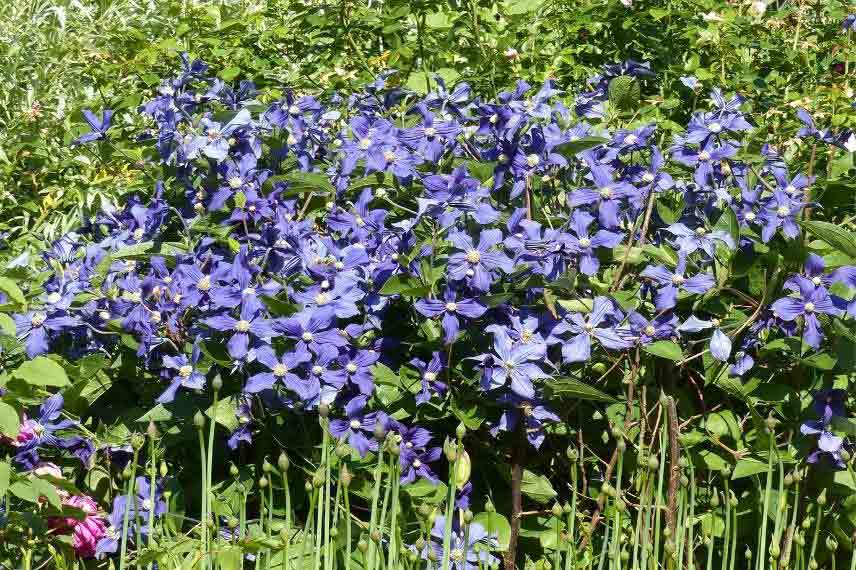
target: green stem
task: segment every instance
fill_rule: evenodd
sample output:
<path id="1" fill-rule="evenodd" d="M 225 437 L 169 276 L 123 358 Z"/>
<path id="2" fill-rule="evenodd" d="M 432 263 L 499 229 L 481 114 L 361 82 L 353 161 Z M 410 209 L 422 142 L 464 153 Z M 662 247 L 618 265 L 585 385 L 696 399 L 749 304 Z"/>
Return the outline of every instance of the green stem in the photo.
<path id="1" fill-rule="evenodd" d="M 127 538 L 130 512 L 132 505 L 136 513 L 136 503 L 134 499 L 136 470 L 138 458 L 138 450 L 134 450 L 131 466 L 131 475 L 127 484 L 126 500 L 125 511 L 123 517 L 120 554 L 120 570 L 124 570 L 126 560 L 127 546 Z"/>
<path id="2" fill-rule="evenodd" d="M 387 561 L 387 570 L 396 570 L 399 549 L 397 541 L 397 523 L 400 479 L 399 474 L 399 462 L 395 460 L 391 472 L 392 501 L 390 521 L 389 555 Z M 392 458 L 395 459 L 393 454 Z"/>
<path id="3" fill-rule="evenodd" d="M 151 465 L 149 470 L 150 476 L 150 496 L 149 498 L 151 506 L 156 504 L 156 472 L 157 468 L 156 461 L 156 447 L 154 437 L 149 437 L 149 452 Z M 148 547 L 151 548 L 154 536 L 154 514 L 150 513 L 148 524 Z M 148 566 L 149 570 L 153 570 L 153 562 L 150 562 Z"/>
<path id="4" fill-rule="evenodd" d="M 763 570 L 763 563 L 766 558 L 767 549 L 766 544 L 770 495 L 772 488 L 773 457 L 775 448 L 775 434 L 771 429 L 768 434 L 769 439 L 768 452 L 768 461 L 766 482 L 763 506 L 763 513 L 761 521 L 761 529 L 760 540 L 757 551 L 757 559 L 756 564 L 757 570 Z"/>
<path id="5" fill-rule="evenodd" d="M 457 463 L 460 451 L 457 445 L 455 449 L 455 454 L 454 459 L 451 463 L 448 484 L 448 491 L 445 514 L 445 521 L 443 541 L 442 570 L 449 570 L 449 565 L 451 546 L 452 522 L 457 474 Z"/>
<path id="6" fill-rule="evenodd" d="M 203 560 L 203 568 L 208 568 L 208 498 L 208 491 L 207 472 L 203 471 L 201 478 L 201 516 L 201 544 Z M 198 429 L 198 438 L 200 450 L 200 466 L 204 466 L 207 464 L 204 437 L 202 429 Z"/>
<path id="7" fill-rule="evenodd" d="M 379 442 L 377 460 L 374 475 L 374 486 L 372 494 L 372 503 L 370 516 L 369 535 L 369 542 L 368 559 L 365 568 L 372 570 L 376 553 L 375 543 L 372 537 L 375 533 L 377 522 L 377 511 L 382 475 L 384 442 Z"/>

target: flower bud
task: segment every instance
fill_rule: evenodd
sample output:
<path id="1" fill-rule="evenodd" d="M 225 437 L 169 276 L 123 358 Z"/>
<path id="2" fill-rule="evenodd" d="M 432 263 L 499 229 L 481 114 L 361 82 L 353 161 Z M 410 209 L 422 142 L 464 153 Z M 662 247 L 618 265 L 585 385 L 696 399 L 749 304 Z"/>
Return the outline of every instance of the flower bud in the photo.
<path id="1" fill-rule="evenodd" d="M 278 466 L 281 472 L 285 473 L 289 470 L 290 463 L 289 459 L 285 452 L 281 452 L 278 458 Z"/>
<path id="2" fill-rule="evenodd" d="M 239 520 L 235 517 L 230 517 L 227 521 L 227 526 L 231 529 L 232 529 L 236 528 L 239 524 Z"/>
<path id="3" fill-rule="evenodd" d="M 138 450 L 142 448 L 145 442 L 145 439 L 143 435 L 138 433 L 134 433 L 131 437 L 131 446 L 134 450 Z"/>
<path id="4" fill-rule="evenodd" d="M 373 434 L 376 440 L 381 441 L 385 439 L 386 435 L 386 431 L 385 427 L 381 422 L 377 422 L 375 426 Z"/>
<path id="5" fill-rule="evenodd" d="M 341 459 L 347 458 L 351 452 L 350 448 L 344 443 L 341 443 L 336 447 L 335 452 L 336 456 Z"/>
<path id="6" fill-rule="evenodd" d="M 368 548 L 368 544 L 366 540 L 364 539 L 360 539 L 357 544 L 357 547 L 360 552 L 365 554 L 367 552 Z"/>
<path id="7" fill-rule="evenodd" d="M 822 506 L 826 505 L 827 501 L 826 489 L 823 489 L 818 497 L 816 501 L 818 505 Z"/>
<path id="8" fill-rule="evenodd" d="M 320 417 L 322 418 L 326 418 L 328 417 L 330 412 L 330 408 L 329 404 L 325 403 L 321 403 L 318 407 L 318 412 Z"/>
<path id="9" fill-rule="evenodd" d="M 419 506 L 418 513 L 421 517 L 426 518 L 431 514 L 432 510 L 432 509 L 429 504 L 424 503 Z"/>
<path id="10" fill-rule="evenodd" d="M 205 418 L 201 411 L 197 411 L 194 415 L 193 422 L 195 429 L 202 429 L 205 425 Z"/>
<path id="11" fill-rule="evenodd" d="M 752 558 L 752 553 L 751 549 L 747 546 L 744 552 L 744 556 L 746 559 L 747 560 L 751 560 Z"/>
<path id="12" fill-rule="evenodd" d="M 726 465 L 722 467 L 720 471 L 721 475 L 725 478 L 729 478 L 731 475 L 732 471 L 730 465 Z"/>
<path id="13" fill-rule="evenodd" d="M 469 509 L 468 509 L 464 511 L 463 518 L 465 523 L 468 524 L 472 522 L 474 518 L 474 513 Z"/>
<path id="14" fill-rule="evenodd" d="M 467 452 L 464 449 L 460 454 L 456 466 L 456 485 L 459 490 L 462 490 L 469 480 L 471 473 L 471 461 Z"/>
<path id="15" fill-rule="evenodd" d="M 826 545 L 827 549 L 831 552 L 835 552 L 836 551 L 838 547 L 838 543 L 836 539 L 832 536 L 831 535 L 826 538 Z"/>
<path id="16" fill-rule="evenodd" d="M 159 471 L 161 477 L 166 477 L 168 473 L 168 466 L 166 462 L 165 461 L 161 461 Z"/>
<path id="17" fill-rule="evenodd" d="M 659 398 L 659 402 L 661 406 L 665 407 L 668 403 L 668 397 L 665 393 L 665 392 L 661 391 Z"/>
<path id="18" fill-rule="evenodd" d="M 343 465 L 340 477 L 340 483 L 342 487 L 347 489 L 350 485 L 352 481 L 353 476 L 348 469 L 347 465 Z"/>
<path id="19" fill-rule="evenodd" d="M 711 497 L 710 502 L 711 507 L 715 508 L 719 507 L 720 503 L 719 495 L 718 492 L 714 491 Z"/>
<path id="20" fill-rule="evenodd" d="M 219 392 L 223 386 L 223 381 L 220 375 L 218 373 L 212 380 L 211 384 L 212 388 L 215 393 Z"/>
<path id="21" fill-rule="evenodd" d="M 279 533 L 280 537 L 280 539 L 284 545 L 285 544 L 289 542 L 289 531 L 286 527 L 282 527 Z"/>
<path id="22" fill-rule="evenodd" d="M 425 546 L 426 542 L 422 536 L 421 536 L 415 541 L 414 545 L 418 551 L 422 551 Z"/>
<path id="23" fill-rule="evenodd" d="M 840 456 L 841 458 L 845 463 L 850 461 L 851 459 L 851 455 L 847 450 L 842 448 L 840 451 Z"/>
<path id="24" fill-rule="evenodd" d="M 304 484 L 304 491 L 308 493 L 312 491 L 313 489 L 312 481 L 310 480 L 306 480 Z"/>
<path id="25" fill-rule="evenodd" d="M 560 503 L 555 503 L 552 507 L 551 511 L 554 517 L 560 517 L 563 513 L 562 507 L 558 504 Z"/>
<path id="26" fill-rule="evenodd" d="M 790 473 L 785 476 L 784 481 L 784 485 L 785 487 L 789 487 L 793 484 L 794 480 L 792 475 Z"/>
<path id="27" fill-rule="evenodd" d="M 623 439 L 619 439 L 616 446 L 619 453 L 624 453 L 626 450 L 626 443 L 624 439 L 622 438 Z"/>
<path id="28" fill-rule="evenodd" d="M 458 440 L 462 440 L 464 437 L 466 433 L 466 426 L 465 426 L 463 422 L 459 423 L 456 429 L 456 435 Z"/>
<path id="29" fill-rule="evenodd" d="M 571 464 L 575 464 L 579 459 L 579 454 L 576 448 L 569 446 L 566 452 L 567 457 Z"/>
<path id="30" fill-rule="evenodd" d="M 567 502 L 563 505 L 562 509 L 564 514 L 569 514 L 572 512 L 571 505 Z"/>
<path id="31" fill-rule="evenodd" d="M 331 527 L 329 533 L 330 531 L 330 536 L 334 538 L 338 536 L 338 528 L 336 527 Z"/>
<path id="32" fill-rule="evenodd" d="M 372 531 L 370 535 L 371 540 L 376 543 L 379 543 L 382 537 L 382 535 L 380 531 L 376 529 L 376 530 Z"/>
<path id="33" fill-rule="evenodd" d="M 488 499 L 487 503 L 485 505 L 485 511 L 489 513 L 492 513 L 496 511 L 495 506 L 492 502 L 492 501 Z"/>
<path id="34" fill-rule="evenodd" d="M 323 486 L 325 481 L 324 470 L 319 468 L 315 473 L 312 480 L 312 483 L 315 488 L 319 488 Z"/>
<path id="35" fill-rule="evenodd" d="M 267 474 L 271 473 L 273 469 L 272 465 L 268 460 L 266 456 L 263 461 L 262 467 L 262 471 Z"/>
<path id="36" fill-rule="evenodd" d="M 770 558 L 773 560 L 777 560 L 779 557 L 781 552 L 780 549 L 779 545 L 775 543 L 773 543 L 772 545 L 771 543 L 769 550 Z"/>
<path id="37" fill-rule="evenodd" d="M 159 438 L 159 433 L 157 427 L 153 421 L 150 421 L 147 427 L 147 435 L 150 439 L 155 440 Z"/>
<path id="38" fill-rule="evenodd" d="M 657 457 L 651 456 L 650 456 L 647 461 L 647 466 L 650 470 L 655 471 L 659 469 L 659 461 Z"/>
<path id="39" fill-rule="evenodd" d="M 259 486 L 261 489 L 265 489 L 268 485 L 268 479 L 263 476 L 259 478 L 258 482 Z"/>
<path id="40" fill-rule="evenodd" d="M 129 480 L 131 477 L 132 473 L 130 467 L 126 466 L 122 472 L 122 476 L 124 480 Z"/>
<path id="41" fill-rule="evenodd" d="M 773 433 L 778 422 L 773 416 L 771 412 L 765 420 L 765 425 L 769 433 Z"/>
<path id="42" fill-rule="evenodd" d="M 229 468 L 230 474 L 232 477 L 236 478 L 238 477 L 240 472 L 238 467 L 233 463 L 231 463 Z"/>
<path id="43" fill-rule="evenodd" d="M 388 445 L 388 450 L 391 455 L 395 457 L 399 456 L 401 451 L 399 445 L 394 443 L 390 443 L 389 447 Z"/>

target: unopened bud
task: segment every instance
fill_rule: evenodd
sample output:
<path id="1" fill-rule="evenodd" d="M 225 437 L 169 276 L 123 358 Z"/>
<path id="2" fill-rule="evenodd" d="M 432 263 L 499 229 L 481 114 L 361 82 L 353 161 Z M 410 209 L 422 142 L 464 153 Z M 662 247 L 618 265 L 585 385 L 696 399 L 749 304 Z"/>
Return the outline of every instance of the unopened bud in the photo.
<path id="1" fill-rule="evenodd" d="M 555 503 L 552 507 L 551 511 L 554 517 L 560 517 L 563 513 L 562 507 L 558 504 L 560 503 Z"/>
<path id="2" fill-rule="evenodd" d="M 166 462 L 165 461 L 161 461 L 159 468 L 159 472 L 161 477 L 166 477 L 168 473 L 168 466 Z"/>
<path id="3" fill-rule="evenodd" d="M 194 415 L 193 422 L 196 429 L 202 429 L 205 425 L 205 418 L 201 411 L 197 411 Z"/>
<path id="4" fill-rule="evenodd" d="M 267 474 L 271 473 L 273 469 L 272 465 L 268 460 L 266 456 L 263 461 L 262 467 L 262 471 Z"/>
<path id="5" fill-rule="evenodd" d="M 211 384 L 212 388 L 215 393 L 220 391 L 222 389 L 223 385 L 223 381 L 220 375 L 218 373 L 212 380 Z"/>
<path id="6" fill-rule="evenodd" d="M 362 553 L 366 553 L 368 549 L 368 544 L 366 540 L 362 539 L 358 541 L 357 546 L 358 550 Z"/>
<path id="7" fill-rule="evenodd" d="M 312 480 L 312 483 L 315 488 L 319 488 L 323 486 L 325 481 L 324 470 L 319 468 L 315 473 Z"/>
<path id="8" fill-rule="evenodd" d="M 386 435 L 386 431 L 385 427 L 382 422 L 378 422 L 375 426 L 373 433 L 376 440 L 381 441 L 385 439 Z"/>
<path id="9" fill-rule="evenodd" d="M 128 480 L 131 478 L 132 473 L 130 467 L 124 467 L 126 468 L 122 471 L 122 475 L 123 479 Z"/>
<path id="10" fill-rule="evenodd" d="M 840 451 L 840 456 L 841 458 L 845 463 L 850 461 L 851 459 L 851 455 L 847 450 L 842 448 Z"/>
<path id="11" fill-rule="evenodd" d="M 230 474 L 232 477 L 237 478 L 238 477 L 240 472 L 238 467 L 233 463 L 232 463 L 229 468 Z"/>
<path id="12" fill-rule="evenodd" d="M 654 471 L 659 469 L 659 461 L 657 457 L 652 456 L 650 457 L 649 457 L 647 461 L 647 465 L 650 470 Z"/>
<path id="13" fill-rule="evenodd" d="M 348 469 L 347 465 L 343 465 L 342 470 L 340 476 L 340 483 L 343 488 L 348 488 L 352 482 L 353 476 Z"/>
<path id="14" fill-rule="evenodd" d="M 158 431 L 157 427 L 153 421 L 150 421 L 147 427 L 147 435 L 150 439 L 154 440 L 158 439 L 159 435 L 160 435 Z"/>
<path id="15" fill-rule="evenodd" d="M 474 514 L 470 509 L 466 509 L 468 510 L 465 510 L 463 516 L 464 522 L 468 524 L 471 523 L 474 518 Z"/>
<path id="16" fill-rule="evenodd" d="M 459 490 L 461 490 L 465 487 L 469 480 L 471 475 L 471 469 L 472 467 L 470 457 L 464 449 L 460 454 L 456 463 L 456 485 Z"/>
<path id="17" fill-rule="evenodd" d="M 321 403 L 318 407 L 318 412 L 320 417 L 322 418 L 326 418 L 328 417 L 330 412 L 330 408 L 329 404 L 325 403 Z"/>
<path id="18" fill-rule="evenodd" d="M 491 500 L 488 500 L 485 506 L 485 511 L 489 513 L 492 513 L 496 511 L 495 507 Z"/>
<path id="19" fill-rule="evenodd" d="M 826 545 L 827 549 L 831 552 L 835 552 L 838 548 L 838 544 L 837 540 L 831 535 L 827 537 L 826 541 Z"/>
<path id="20" fill-rule="evenodd" d="M 268 485 L 268 480 L 266 477 L 262 476 L 263 477 L 260 477 L 258 482 L 259 486 L 261 489 L 265 489 Z"/>
<path id="21" fill-rule="evenodd" d="M 568 459 L 572 464 L 576 463 L 579 459 L 579 454 L 576 448 L 568 446 L 566 453 Z"/>
<path id="22" fill-rule="evenodd" d="M 816 501 L 818 505 L 823 506 L 827 503 L 827 500 L 826 489 L 823 489 L 818 497 Z"/>
<path id="23" fill-rule="evenodd" d="M 281 452 L 278 458 L 278 466 L 280 471 L 284 473 L 288 471 L 290 464 L 289 459 L 285 452 Z"/>
<path id="24" fill-rule="evenodd" d="M 143 435 L 138 433 L 134 433 L 131 437 L 131 445 L 134 450 L 138 450 L 142 448 L 145 442 L 145 439 Z"/>
<path id="25" fill-rule="evenodd" d="M 465 437 L 466 433 L 466 426 L 465 426 L 463 422 L 459 423 L 456 429 L 456 435 L 458 440 L 462 440 Z"/>
<path id="26" fill-rule="evenodd" d="M 236 528 L 239 524 L 239 520 L 235 517 L 230 517 L 227 521 L 227 526 L 231 529 L 232 529 Z"/>

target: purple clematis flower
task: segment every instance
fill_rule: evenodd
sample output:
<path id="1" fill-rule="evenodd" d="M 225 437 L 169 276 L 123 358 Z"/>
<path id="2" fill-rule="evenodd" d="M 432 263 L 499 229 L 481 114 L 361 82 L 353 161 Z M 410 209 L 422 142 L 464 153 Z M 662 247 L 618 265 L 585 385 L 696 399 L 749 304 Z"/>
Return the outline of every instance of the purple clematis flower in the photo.
<path id="1" fill-rule="evenodd" d="M 732 340 L 721 330 L 719 319 L 703 320 L 691 315 L 688 319 L 677 328 L 678 332 L 685 333 L 683 332 L 692 333 L 708 329 L 714 328 L 709 347 L 712 356 L 717 360 L 722 362 L 726 362 L 730 356 L 732 348 Z"/>
<path id="2" fill-rule="evenodd" d="M 797 296 L 790 296 L 779 299 L 773 303 L 771 307 L 777 317 L 788 322 L 793 321 L 800 317 L 803 317 L 803 340 L 810 346 L 815 349 L 819 348 L 824 336 L 817 314 L 823 314 L 838 316 L 842 313 L 841 309 L 837 308 L 825 287 L 816 287 L 813 282 L 800 276 L 791 278 L 799 290 Z"/>
<path id="3" fill-rule="evenodd" d="M 236 319 L 228 315 L 219 315 L 204 319 L 203 323 L 216 330 L 233 333 L 227 343 L 228 355 L 237 360 L 243 359 L 247 355 L 251 336 L 265 342 L 272 337 L 279 335 L 273 329 L 269 321 L 263 317 L 260 311 L 253 311 L 249 305 L 245 304 L 241 306 L 240 318 Z"/>
<path id="4" fill-rule="evenodd" d="M 113 111 L 108 109 L 104 111 L 100 119 L 91 110 L 85 109 L 82 112 L 84 118 L 90 127 L 91 131 L 82 135 L 74 140 L 70 145 L 75 146 L 106 138 L 106 133 L 112 124 Z"/>
<path id="5" fill-rule="evenodd" d="M 481 317 L 488 309 L 476 299 L 458 298 L 454 289 L 449 287 L 445 291 L 443 300 L 423 299 L 416 302 L 414 306 L 417 311 L 424 316 L 431 318 L 443 315 L 442 322 L 445 344 L 453 343 L 460 329 L 461 323 L 460 318 L 473 319 Z"/>
<path id="6" fill-rule="evenodd" d="M 562 421 L 560 417 L 540 401 L 521 398 L 513 394 L 500 396 L 498 402 L 506 406 L 498 422 L 491 427 L 491 433 L 495 438 L 500 431 L 513 432 L 522 420 L 526 433 L 527 440 L 534 448 L 539 449 L 545 438 L 544 426 L 548 423 L 554 423 Z"/>
<path id="7" fill-rule="evenodd" d="M 431 447 L 426 449 L 414 449 L 402 448 L 399 458 L 400 472 L 400 483 L 404 486 L 413 482 L 418 478 L 424 479 L 436 485 L 440 480 L 430 467 L 430 464 L 436 462 L 442 456 L 442 449 L 439 447 Z"/>
<path id="8" fill-rule="evenodd" d="M 15 458 L 17 464 L 28 470 L 34 469 L 40 462 L 39 450 L 47 448 L 69 451 L 86 466 L 95 450 L 92 442 L 80 436 L 61 437 L 59 433 L 79 426 L 76 422 L 66 419 L 61 419 L 64 402 L 63 396 L 58 393 L 46 399 L 40 407 L 38 417 L 28 419 L 25 414 L 17 439 L 18 445 Z"/>
<path id="9" fill-rule="evenodd" d="M 50 340 L 63 332 L 80 324 L 76 318 L 59 314 L 50 317 L 45 311 L 32 311 L 26 313 L 13 316 L 16 326 L 16 336 L 24 342 L 28 358 L 34 358 L 49 351 Z"/>
<path id="10" fill-rule="evenodd" d="M 555 326 L 548 340 L 548 344 L 561 344 L 563 361 L 567 363 L 584 362 L 590 359 L 592 341 L 597 340 L 604 348 L 617 350 L 627 348 L 634 344 L 623 336 L 615 326 L 624 319 L 611 300 L 603 296 L 599 296 L 594 298 L 591 312 L 586 315 L 579 313 L 570 313 Z M 559 336 L 565 333 L 572 333 L 572 338 L 565 340 Z"/>
<path id="11" fill-rule="evenodd" d="M 164 356 L 163 361 L 164 367 L 176 371 L 168 387 L 156 400 L 159 403 L 167 403 L 173 401 L 179 388 L 183 388 L 193 390 L 201 390 L 205 384 L 205 375 L 195 367 L 201 358 L 201 350 L 199 344 L 195 342 L 190 359 L 186 355 L 170 356 Z"/>
<path id="12" fill-rule="evenodd" d="M 293 351 L 284 353 L 279 359 L 271 346 L 262 346 L 257 350 L 256 359 L 270 370 L 250 376 L 244 388 L 245 393 L 256 393 L 273 388 L 280 383 L 286 388 L 297 394 L 302 400 L 314 400 L 318 395 L 321 386 L 316 377 L 304 378 L 304 374 L 298 374 L 303 365 L 310 361 L 312 355 L 303 347 L 296 347 Z"/>
<path id="13" fill-rule="evenodd" d="M 543 360 L 543 353 L 535 344 L 515 343 L 504 329 L 498 328 L 492 331 L 494 336 L 493 353 L 472 358 L 483 364 L 490 363 L 494 365 L 486 369 L 482 381 L 482 387 L 486 390 L 495 390 L 508 385 L 513 393 L 524 399 L 531 399 L 535 397 L 535 387 L 533 381 L 550 377 L 533 360 Z"/>
<path id="14" fill-rule="evenodd" d="M 567 249 L 579 255 L 579 264 L 580 272 L 588 276 L 596 274 L 600 266 L 600 262 L 596 255 L 595 250 L 601 248 L 613 248 L 620 244 L 624 234 L 603 229 L 597 231 L 592 237 L 589 233 L 589 227 L 595 219 L 589 214 L 581 210 L 575 210 L 572 215 L 570 226 L 574 234 L 564 234 L 561 238 Z"/>
<path id="15" fill-rule="evenodd" d="M 450 279 L 456 281 L 466 280 L 474 290 L 487 293 L 493 280 L 495 271 L 499 269 L 508 274 L 513 270 L 513 263 L 504 253 L 492 249 L 498 244 L 502 243 L 503 237 L 501 230 L 494 229 L 481 231 L 478 247 L 474 245 L 472 238 L 461 232 L 454 232 L 448 237 L 457 251 L 449 256 L 447 271 Z"/>
<path id="16" fill-rule="evenodd" d="M 491 567 L 498 563 L 498 559 L 489 552 L 490 549 L 498 548 L 497 534 L 488 534 L 484 527 L 476 522 L 471 523 L 467 533 L 460 528 L 456 516 L 452 524 L 451 547 L 449 554 L 448 569 L 453 570 L 477 570 L 482 566 Z M 433 551 L 436 556 L 433 560 L 438 560 L 437 565 L 445 564 L 443 560 L 444 546 L 445 518 L 442 514 L 435 518 L 431 534 L 431 539 L 421 552 L 421 559 L 429 560 L 429 552 Z M 480 549 L 476 549 L 476 545 L 481 545 Z"/>
<path id="17" fill-rule="evenodd" d="M 440 353 L 435 351 L 428 363 L 416 358 L 411 359 L 410 364 L 419 371 L 420 375 L 421 388 L 415 398 L 417 405 L 421 405 L 430 401 L 433 395 L 444 396 L 448 387 L 446 384 L 439 379 L 440 374 L 443 369 Z"/>
<path id="18" fill-rule="evenodd" d="M 688 255 L 698 250 L 703 251 L 710 259 L 714 256 L 716 244 L 718 242 L 723 244 L 730 249 L 734 249 L 737 245 L 731 235 L 727 232 L 723 230 L 710 231 L 703 226 L 699 226 L 693 230 L 688 227 L 683 223 L 675 223 L 664 229 L 676 237 L 676 242 L 680 249 L 681 254 Z"/>
<path id="19" fill-rule="evenodd" d="M 373 434 L 376 423 L 381 419 L 378 412 L 365 412 L 367 400 L 366 396 L 361 395 L 353 398 L 346 404 L 345 409 L 347 419 L 334 419 L 330 421 L 329 428 L 331 434 L 338 439 L 345 441 L 363 457 L 370 451 L 377 451 L 378 443 Z"/>
<path id="20" fill-rule="evenodd" d="M 655 305 L 658 312 L 673 308 L 677 303 L 677 297 L 680 290 L 695 294 L 703 294 L 712 288 L 715 283 L 714 277 L 708 273 L 699 273 L 690 277 L 686 277 L 686 255 L 681 254 L 678 259 L 677 266 L 673 272 L 661 265 L 653 266 L 648 266 L 641 272 L 640 276 L 650 279 L 659 286 L 655 298 Z"/>

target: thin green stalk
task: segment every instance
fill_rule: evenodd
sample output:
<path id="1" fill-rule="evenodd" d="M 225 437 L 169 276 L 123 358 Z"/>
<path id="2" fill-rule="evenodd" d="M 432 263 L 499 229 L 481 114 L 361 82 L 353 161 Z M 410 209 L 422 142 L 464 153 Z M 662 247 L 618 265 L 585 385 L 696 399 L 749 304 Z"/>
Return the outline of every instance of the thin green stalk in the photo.
<path id="1" fill-rule="evenodd" d="M 352 521 L 346 516 L 347 523 L 346 530 L 346 555 L 345 570 L 351 570 L 352 546 Z M 344 496 L 345 512 L 349 517 L 350 513 L 349 487 L 345 487 Z"/>
<path id="2" fill-rule="evenodd" d="M 201 476 L 201 521 L 201 542 L 202 554 L 204 562 L 202 566 L 208 568 L 208 502 L 207 498 L 208 494 L 208 489 L 207 472 L 204 471 Z M 200 466 L 204 466 L 207 464 L 204 437 L 202 429 L 197 429 L 200 452 Z"/>
<path id="3" fill-rule="evenodd" d="M 216 424 L 216 412 L 218 407 L 219 391 L 221 381 L 218 376 L 212 383 L 213 391 L 213 404 L 209 427 L 207 454 L 207 465 L 205 477 L 206 492 L 203 497 L 206 505 L 206 517 L 203 524 L 207 527 L 213 512 L 212 503 L 213 459 L 214 439 Z M 205 552 L 210 554 L 211 546 L 209 543 L 215 541 L 217 533 L 215 532 L 210 533 L 206 532 L 205 537 L 206 537 Z M 205 567 L 209 567 L 213 566 L 213 561 L 208 558 L 205 563 Z"/>
<path id="4" fill-rule="evenodd" d="M 136 503 L 134 499 L 135 480 L 138 457 L 138 451 L 135 448 L 131 465 L 131 475 L 127 483 L 126 502 L 125 511 L 123 517 L 120 553 L 120 570 L 124 570 L 125 566 L 127 549 L 127 538 L 131 506 L 133 505 L 136 512 Z"/>
<path id="5" fill-rule="evenodd" d="M 150 467 L 149 471 L 150 475 L 150 496 L 149 498 L 151 506 L 156 504 L 156 472 L 157 468 L 156 461 L 156 451 L 155 438 L 150 436 L 149 439 L 149 445 Z M 150 514 L 148 522 L 148 547 L 151 549 L 154 535 L 154 515 Z M 153 562 L 150 562 L 148 566 L 149 570 L 153 570 Z"/>
<path id="6" fill-rule="evenodd" d="M 654 548 L 652 561 L 655 568 L 659 559 L 661 536 L 661 519 L 663 504 L 663 491 L 665 474 L 666 454 L 666 423 L 664 420 L 661 426 L 660 441 L 660 451 L 657 492 L 654 535 Z"/>
<path id="7" fill-rule="evenodd" d="M 765 561 L 767 549 L 766 545 L 770 494 L 772 486 L 773 458 L 775 447 L 775 434 L 773 430 L 769 430 L 768 460 L 766 482 L 763 504 L 763 512 L 761 522 L 761 529 L 760 540 L 757 550 L 757 559 L 756 564 L 757 570 L 763 570 L 763 562 Z"/>
<path id="8" fill-rule="evenodd" d="M 577 504 L 577 482 L 578 474 L 577 470 L 578 466 L 577 461 L 574 461 L 571 476 L 571 484 L 572 482 L 570 512 L 567 516 L 568 540 L 565 562 L 565 570 L 572 570 L 571 566 L 575 559 L 575 546 L 574 527 L 576 518 Z"/>
<path id="9" fill-rule="evenodd" d="M 321 485 L 318 486 L 319 499 L 317 504 L 315 532 L 315 549 L 313 570 L 320 570 L 321 566 L 322 542 L 324 538 L 324 517 L 329 509 L 329 501 L 325 494 L 324 481 L 320 481 Z M 329 460 L 328 448 L 329 446 L 329 434 L 327 430 L 322 428 L 322 451 L 321 468 L 325 470 Z"/>
<path id="10" fill-rule="evenodd" d="M 688 570 L 694 570 L 694 550 L 695 546 L 694 537 L 695 508 L 696 494 L 696 489 L 694 472 L 694 468 L 691 460 L 688 465 L 689 475 L 690 497 L 689 516 L 687 528 L 687 566 Z"/>
<path id="11" fill-rule="evenodd" d="M 737 568 L 736 559 L 736 551 L 738 532 L 738 511 L 736 507 L 736 502 L 730 506 L 734 507 L 732 511 L 732 529 L 730 549 L 730 561 L 732 565 L 731 568 Z M 732 500 L 730 496 L 728 500 Z"/>
<path id="12" fill-rule="evenodd" d="M 684 486 L 680 485 L 678 496 L 678 519 L 675 528 L 675 533 L 673 537 L 675 544 L 675 550 L 676 554 L 673 567 L 675 567 L 679 570 L 683 569 L 683 557 L 686 535 L 685 530 L 687 511 L 687 503 L 686 492 Z"/>
<path id="13" fill-rule="evenodd" d="M 268 485 L 268 493 L 267 512 L 268 516 L 267 525 L 267 534 L 270 539 L 273 535 L 273 526 L 274 494 L 272 481 L 269 480 Z M 273 553 L 272 549 L 267 549 L 266 564 L 266 568 L 270 570 Z"/>
<path id="14" fill-rule="evenodd" d="M 304 529 L 304 533 L 301 558 L 299 565 L 301 567 L 305 564 L 305 560 L 309 555 L 308 548 L 311 547 L 312 541 L 312 537 L 311 533 L 315 530 L 312 526 L 313 515 L 317 506 L 319 490 L 313 486 L 310 498 L 310 508 L 306 520 L 306 526 Z"/>
<path id="15" fill-rule="evenodd" d="M 613 523 L 614 529 L 613 534 L 612 553 L 611 564 L 616 570 L 620 570 L 620 558 L 621 516 L 622 509 L 619 505 L 624 504 L 621 495 L 621 486 L 623 470 L 624 454 L 621 448 L 624 444 L 623 438 L 619 442 L 619 453 L 617 463 L 617 467 L 615 485 L 615 499 Z"/>
<path id="16" fill-rule="evenodd" d="M 365 567 L 369 569 L 373 568 L 376 547 L 373 538 L 376 530 L 377 520 L 377 511 L 380 489 L 380 485 L 382 477 L 383 459 L 384 442 L 380 441 L 378 448 L 378 455 L 374 475 L 374 485 L 372 497 L 372 503 L 370 515 L 369 538 L 368 560 Z"/>
<path id="17" fill-rule="evenodd" d="M 823 500 L 818 499 L 818 506 L 814 532 L 809 558 L 809 566 L 813 560 L 814 562 L 820 529 L 822 525 L 823 513 L 823 506 L 825 503 L 825 489 L 822 493 Z"/>
<path id="18" fill-rule="evenodd" d="M 328 451 L 324 468 L 325 486 L 324 520 L 325 520 L 324 533 L 324 542 L 325 546 L 324 559 L 324 566 L 325 570 L 332 570 L 331 528 L 331 520 L 332 514 L 331 507 L 335 509 L 335 505 L 331 505 L 331 472 L 332 454 Z M 329 433 L 327 420 L 325 420 L 322 426 L 325 436 Z"/>
<path id="19" fill-rule="evenodd" d="M 387 570 L 397 570 L 397 563 L 399 547 L 397 541 L 397 528 L 398 522 L 397 520 L 399 508 L 399 487 L 400 483 L 399 470 L 400 469 L 399 462 L 395 460 L 391 472 L 392 499 L 390 521 L 389 555 L 387 561 Z M 394 455 L 391 456 L 395 459 Z"/>
<path id="20" fill-rule="evenodd" d="M 603 570 L 606 560 L 608 557 L 608 548 L 610 544 L 610 537 L 611 527 L 608 525 L 604 525 L 604 537 L 598 564 L 598 570 Z M 604 507 L 608 503 L 608 499 L 604 502 Z"/>
<path id="21" fill-rule="evenodd" d="M 455 447 L 454 454 L 454 459 L 451 463 L 450 468 L 448 484 L 448 493 L 446 503 L 442 561 L 442 570 L 449 570 L 449 561 L 451 548 L 452 518 L 454 510 L 454 497 L 456 485 L 457 473 L 457 464 L 460 453 L 458 447 L 460 443 Z"/>
<path id="22" fill-rule="evenodd" d="M 723 504 L 724 516 L 724 526 L 722 550 L 721 570 L 728 570 L 729 551 L 728 549 L 729 545 L 731 518 L 729 479 L 727 476 L 723 476 L 724 484 Z"/>

